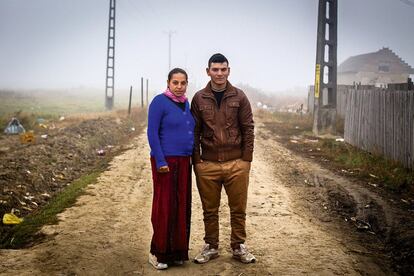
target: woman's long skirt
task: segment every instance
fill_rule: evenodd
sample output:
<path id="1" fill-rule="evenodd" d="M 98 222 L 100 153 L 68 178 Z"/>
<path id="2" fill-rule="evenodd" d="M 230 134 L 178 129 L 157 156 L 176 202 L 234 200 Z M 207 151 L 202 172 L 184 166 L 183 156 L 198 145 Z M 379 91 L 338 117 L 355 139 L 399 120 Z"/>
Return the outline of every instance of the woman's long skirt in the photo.
<path id="1" fill-rule="evenodd" d="M 151 159 L 153 182 L 153 195 L 152 214 L 151 218 L 153 229 L 153 234 L 150 252 L 157 257 L 158 262 L 169 263 L 176 261 L 183 261 L 188 260 L 191 210 L 191 168 L 190 157 L 166 157 L 170 172 L 162 173 L 157 172 L 155 161 L 153 157 Z"/>

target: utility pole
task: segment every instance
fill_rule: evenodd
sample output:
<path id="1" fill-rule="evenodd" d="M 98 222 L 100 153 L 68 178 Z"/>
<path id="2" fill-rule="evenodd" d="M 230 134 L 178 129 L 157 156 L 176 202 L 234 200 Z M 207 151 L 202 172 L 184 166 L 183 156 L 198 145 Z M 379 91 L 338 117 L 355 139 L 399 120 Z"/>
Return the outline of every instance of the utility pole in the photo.
<path id="1" fill-rule="evenodd" d="M 115 14 L 116 0 L 110 0 L 109 15 L 108 35 L 107 54 L 106 80 L 105 97 L 105 106 L 107 110 L 112 110 L 114 103 L 114 69 L 115 62 L 114 64 L 115 58 Z"/>
<path id="2" fill-rule="evenodd" d="M 171 55 L 172 57 L 171 51 L 172 45 L 171 47 L 172 35 L 176 33 L 175 31 L 171 31 L 171 30 L 167 32 L 163 32 L 167 34 L 168 34 L 169 40 L 169 45 L 168 52 L 169 56 L 168 71 L 172 70 L 171 69 Z"/>
<path id="3" fill-rule="evenodd" d="M 328 133 L 334 134 L 336 131 L 336 117 L 337 73 L 337 18 L 338 0 L 319 0 L 318 22 L 317 43 L 316 63 L 315 74 L 314 107 L 314 117 L 313 132 L 317 135 Z"/>

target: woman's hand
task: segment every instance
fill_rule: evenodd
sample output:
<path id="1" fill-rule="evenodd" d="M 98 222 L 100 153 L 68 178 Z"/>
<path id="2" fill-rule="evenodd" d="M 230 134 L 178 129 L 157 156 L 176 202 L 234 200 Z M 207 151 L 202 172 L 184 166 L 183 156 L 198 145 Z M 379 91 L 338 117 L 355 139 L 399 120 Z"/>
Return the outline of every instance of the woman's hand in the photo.
<path id="1" fill-rule="evenodd" d="M 168 173 L 169 171 L 169 167 L 167 166 L 163 166 L 159 168 L 158 171 L 160 173 Z"/>

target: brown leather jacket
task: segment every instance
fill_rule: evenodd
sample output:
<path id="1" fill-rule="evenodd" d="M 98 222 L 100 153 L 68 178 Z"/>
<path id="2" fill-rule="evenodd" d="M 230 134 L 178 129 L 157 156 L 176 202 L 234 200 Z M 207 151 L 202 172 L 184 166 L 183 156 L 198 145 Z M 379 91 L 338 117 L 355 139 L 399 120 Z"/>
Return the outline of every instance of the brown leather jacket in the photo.
<path id="1" fill-rule="evenodd" d="M 254 125 L 252 111 L 249 101 L 243 91 L 233 86 L 228 82 L 219 109 L 209 81 L 205 88 L 197 92 L 194 96 L 191 105 L 191 109 L 196 123 L 194 132 L 195 136 L 194 146 L 193 163 L 198 163 L 202 160 L 217 161 L 226 161 L 241 158 L 246 161 L 252 161 L 254 138 Z"/>

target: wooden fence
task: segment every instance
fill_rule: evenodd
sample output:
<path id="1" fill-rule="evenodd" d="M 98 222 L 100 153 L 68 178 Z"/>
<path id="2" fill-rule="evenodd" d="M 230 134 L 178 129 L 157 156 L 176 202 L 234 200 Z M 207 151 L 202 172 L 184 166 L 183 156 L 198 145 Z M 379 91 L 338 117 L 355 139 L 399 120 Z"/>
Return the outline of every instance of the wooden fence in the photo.
<path id="1" fill-rule="evenodd" d="M 355 87 L 356 86 L 342 85 L 338 85 L 337 88 L 337 116 L 344 119 L 345 118 L 347 103 L 347 95 L 349 90 Z M 309 86 L 308 95 L 308 112 L 313 113 L 314 105 L 314 86 Z"/>
<path id="2" fill-rule="evenodd" d="M 394 91 L 378 89 L 362 90 L 348 89 L 343 99 L 346 103 L 344 138 L 346 142 L 365 150 L 374 153 L 381 154 L 388 158 L 401 162 L 406 168 L 414 168 L 414 91 Z"/>

